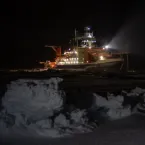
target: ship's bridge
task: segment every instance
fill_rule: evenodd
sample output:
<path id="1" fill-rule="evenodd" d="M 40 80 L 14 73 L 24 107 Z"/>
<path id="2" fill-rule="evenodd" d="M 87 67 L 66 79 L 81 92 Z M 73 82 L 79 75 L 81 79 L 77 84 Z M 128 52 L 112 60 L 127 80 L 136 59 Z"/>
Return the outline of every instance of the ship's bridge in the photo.
<path id="1" fill-rule="evenodd" d="M 96 46 L 96 39 L 93 34 L 93 31 L 92 33 L 89 27 L 85 27 L 85 33 L 82 35 L 81 36 L 79 35 L 76 36 L 75 39 L 77 42 L 77 47 L 80 46 L 78 47 L 87 48 L 91 48 Z"/>

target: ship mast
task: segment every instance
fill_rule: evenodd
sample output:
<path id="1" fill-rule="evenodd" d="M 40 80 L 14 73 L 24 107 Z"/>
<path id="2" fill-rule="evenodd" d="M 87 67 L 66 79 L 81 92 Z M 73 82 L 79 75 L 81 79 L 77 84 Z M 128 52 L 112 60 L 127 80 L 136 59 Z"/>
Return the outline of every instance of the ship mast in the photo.
<path id="1" fill-rule="evenodd" d="M 78 43 L 77 34 L 77 30 L 75 28 L 75 39 L 76 47 L 78 47 Z"/>

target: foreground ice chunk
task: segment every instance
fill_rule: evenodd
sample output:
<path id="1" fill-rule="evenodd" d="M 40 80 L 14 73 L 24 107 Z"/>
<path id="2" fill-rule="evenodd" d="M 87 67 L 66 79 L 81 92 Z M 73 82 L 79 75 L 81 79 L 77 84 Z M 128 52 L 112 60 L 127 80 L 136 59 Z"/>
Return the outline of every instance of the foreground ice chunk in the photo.
<path id="1" fill-rule="evenodd" d="M 27 134 L 31 132 L 35 133 L 46 132 L 45 128 L 46 130 L 51 129 L 50 133 L 56 134 L 59 132 L 52 130 L 52 123 L 49 117 L 53 116 L 54 112 L 59 111 L 61 110 L 63 103 L 63 95 L 62 97 L 63 92 L 58 89 L 58 84 L 63 80 L 60 78 L 51 78 L 47 80 L 26 80 L 21 79 L 14 81 L 13 81 L 6 87 L 8 88 L 5 94 L 2 99 L 2 105 L 4 109 L 3 110 L 0 115 L 0 129 L 7 130 L 6 128 L 8 127 L 9 132 L 13 132 L 23 134 Z"/>
<path id="2" fill-rule="evenodd" d="M 83 123 L 87 122 L 87 118 L 85 117 L 86 113 L 86 110 L 81 110 L 77 109 L 77 110 L 72 111 L 70 115 L 71 117 L 71 119 L 74 123 L 79 124 L 85 124 Z"/>
<path id="3" fill-rule="evenodd" d="M 45 119 L 47 120 L 41 120 L 36 122 L 36 124 L 39 128 L 46 129 L 50 129 L 52 126 L 52 121 L 49 119 Z"/>
<path id="4" fill-rule="evenodd" d="M 125 107 L 122 105 L 124 100 L 124 97 L 120 95 L 116 96 L 112 95 L 109 95 L 107 99 L 103 97 L 96 94 L 94 94 L 95 98 L 95 103 L 97 107 L 104 107 L 108 109 L 108 111 L 106 111 L 106 116 L 108 116 L 110 120 L 111 119 L 118 119 L 131 115 L 131 107 L 129 106 Z"/>
<path id="5" fill-rule="evenodd" d="M 145 93 L 145 89 L 144 89 L 137 87 L 136 88 L 132 90 L 128 93 L 126 91 L 127 96 L 131 97 L 135 97 Z"/>
<path id="6" fill-rule="evenodd" d="M 69 125 L 69 120 L 65 119 L 67 118 L 62 114 L 58 114 L 60 115 L 56 117 L 54 123 L 55 123 L 55 127 L 68 127 Z"/>
<path id="7" fill-rule="evenodd" d="M 39 120 L 45 118 L 49 116 L 52 116 L 54 110 L 60 110 L 63 103 L 63 100 L 61 95 L 61 91 L 58 90 L 58 83 L 62 81 L 62 79 L 58 78 L 50 78 L 52 79 L 41 81 L 43 80 L 18 80 L 11 83 L 8 87 L 8 89 L 4 96 L 2 100 L 2 104 L 7 112 L 16 116 L 19 114 L 23 115 L 25 119 L 32 120 Z"/>
<path id="8" fill-rule="evenodd" d="M 129 116 L 132 114 L 131 111 L 131 109 L 129 105 L 128 107 L 120 109 L 120 108 L 113 109 L 109 109 L 107 113 L 107 115 L 108 115 L 110 119 L 118 119 Z"/>
<path id="9" fill-rule="evenodd" d="M 130 92 L 138 94 L 145 93 L 145 89 L 143 89 L 141 88 L 137 87 Z"/>
<path id="10" fill-rule="evenodd" d="M 95 98 L 95 102 L 96 106 L 101 107 L 112 108 L 116 109 L 114 108 L 122 108 L 122 103 L 124 99 L 123 100 L 123 96 L 121 96 L 113 97 L 115 96 L 111 97 L 109 95 L 108 100 L 105 98 L 96 94 L 93 94 Z"/>

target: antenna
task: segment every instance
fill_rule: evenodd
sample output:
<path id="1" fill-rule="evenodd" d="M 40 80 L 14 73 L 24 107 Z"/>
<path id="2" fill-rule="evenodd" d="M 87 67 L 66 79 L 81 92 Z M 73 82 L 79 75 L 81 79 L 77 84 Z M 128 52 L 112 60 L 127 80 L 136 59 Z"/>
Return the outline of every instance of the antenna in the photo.
<path id="1" fill-rule="evenodd" d="M 77 36 L 77 30 L 75 28 L 75 42 L 77 43 L 77 47 L 78 47 L 78 43 Z"/>
<path id="2" fill-rule="evenodd" d="M 75 40 L 76 42 L 76 37 L 77 33 L 76 35 L 77 32 L 75 27 Z"/>

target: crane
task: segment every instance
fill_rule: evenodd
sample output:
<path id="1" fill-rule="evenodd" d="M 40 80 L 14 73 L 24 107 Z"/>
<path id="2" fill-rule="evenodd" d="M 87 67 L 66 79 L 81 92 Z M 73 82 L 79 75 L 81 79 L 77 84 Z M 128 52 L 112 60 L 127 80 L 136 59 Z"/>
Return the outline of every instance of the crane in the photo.
<path id="1" fill-rule="evenodd" d="M 45 47 L 52 48 L 56 53 L 56 57 L 60 57 L 61 55 L 61 47 L 59 46 L 53 46 L 45 45 Z"/>
<path id="2" fill-rule="evenodd" d="M 55 51 L 56 55 L 56 59 L 60 57 L 61 57 L 61 47 L 59 46 L 53 46 L 45 45 L 45 47 L 50 48 L 51 48 Z M 51 62 L 47 60 L 46 62 L 39 62 L 39 63 L 44 65 L 45 68 L 50 68 L 48 67 L 53 68 L 54 68 L 56 64 L 56 62 Z"/>

